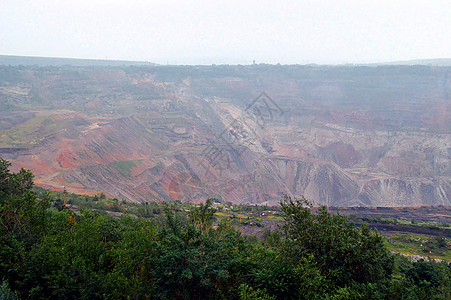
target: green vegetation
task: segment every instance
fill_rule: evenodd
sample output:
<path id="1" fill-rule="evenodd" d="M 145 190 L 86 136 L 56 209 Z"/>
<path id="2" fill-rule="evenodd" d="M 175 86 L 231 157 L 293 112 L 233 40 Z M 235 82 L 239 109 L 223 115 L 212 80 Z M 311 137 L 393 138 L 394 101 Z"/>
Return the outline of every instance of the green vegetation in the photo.
<path id="1" fill-rule="evenodd" d="M 429 222 L 420 222 L 414 219 L 410 221 L 396 219 L 390 218 L 386 219 L 379 217 L 361 217 L 353 215 L 352 218 L 358 221 L 370 222 L 374 223 L 387 224 L 396 224 L 399 226 L 407 228 L 410 227 L 416 227 L 432 229 L 441 229 L 445 231 L 451 232 L 450 224 L 445 223 Z"/>
<path id="2" fill-rule="evenodd" d="M 226 217 L 233 214 L 249 216 L 250 211 L 273 215 L 271 208 L 256 208 L 217 203 L 212 198 L 197 206 L 179 203 L 160 205 L 155 203 L 129 204 L 100 195 L 93 197 L 35 192 L 32 188 L 33 174 L 24 170 L 10 174 L 8 161 L 0 160 L 0 299 L 449 299 L 451 295 L 451 268 L 449 264 L 422 261 L 412 262 L 406 258 L 392 255 L 386 247 L 382 236 L 366 227 L 356 228 L 346 217 L 332 214 L 323 206 L 315 213 L 305 199 L 285 198 L 278 213 L 284 220 L 281 230 L 265 231 L 263 240 L 244 236 L 234 229 Z M 117 218 L 107 214 L 114 210 L 121 213 Z M 66 197 L 67 208 L 56 195 Z M 218 213 L 225 214 L 218 219 Z"/>
<path id="3" fill-rule="evenodd" d="M 52 119 L 52 117 L 50 113 L 41 112 L 36 114 L 36 116 L 28 120 L 21 124 L 19 124 L 8 130 L 5 130 L 0 136 L 0 147 L 4 148 L 13 147 L 28 147 L 32 146 L 36 144 L 47 136 L 53 134 L 56 130 L 61 129 L 68 126 L 63 124 L 63 122 L 58 122 Z"/>
<path id="4" fill-rule="evenodd" d="M 435 236 L 433 237 L 425 235 L 405 234 L 392 234 L 387 240 L 387 247 L 394 252 L 403 254 L 408 255 L 412 255 L 425 256 L 434 259 L 443 259 L 451 261 L 451 251 L 449 248 L 451 244 L 451 239 L 440 236 Z"/>
<path id="5" fill-rule="evenodd" d="M 111 168 L 112 167 L 120 173 L 120 175 L 127 178 L 131 176 L 131 170 L 136 166 L 136 162 L 131 160 L 127 161 L 115 161 L 110 163 Z"/>

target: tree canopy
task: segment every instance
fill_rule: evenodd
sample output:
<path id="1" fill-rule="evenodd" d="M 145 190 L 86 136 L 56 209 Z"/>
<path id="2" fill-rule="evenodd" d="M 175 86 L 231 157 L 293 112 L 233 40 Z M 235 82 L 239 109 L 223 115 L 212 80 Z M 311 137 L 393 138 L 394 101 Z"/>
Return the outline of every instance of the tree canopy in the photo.
<path id="1" fill-rule="evenodd" d="M 445 299 L 450 298 L 451 269 L 447 263 L 415 262 L 391 254 L 384 245 L 382 236 L 366 227 L 358 228 L 345 217 L 330 213 L 324 206 L 314 213 L 307 200 L 286 198 L 280 203 L 285 221 L 279 230 L 267 234 L 263 240 L 244 236 L 227 222 L 216 222 L 212 198 L 188 211 L 179 210 L 176 204 L 166 206 L 163 219 L 126 216 L 113 217 L 100 210 L 75 210 L 57 206 L 47 196 L 39 197 L 33 192 L 32 175 L 29 171 L 9 172 L 9 162 L 0 159 L 0 299 Z"/>

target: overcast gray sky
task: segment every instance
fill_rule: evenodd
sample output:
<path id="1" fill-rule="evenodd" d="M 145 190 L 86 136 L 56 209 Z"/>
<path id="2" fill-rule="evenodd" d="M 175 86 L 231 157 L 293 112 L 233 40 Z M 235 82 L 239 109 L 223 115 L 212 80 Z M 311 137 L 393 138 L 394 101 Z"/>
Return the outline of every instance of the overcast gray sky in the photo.
<path id="1" fill-rule="evenodd" d="M 304 64 L 309 63 L 358 63 L 430 58 L 451 58 L 451 0 L 326 0 L 322 1 L 232 0 L 223 1 L 205 0 L 192 1 L 166 0 L 147 1 L 141 0 L 0 0 L 0 54 L 36 56 L 141 60 L 165 64 L 250 64 L 254 59 L 258 63 Z"/>

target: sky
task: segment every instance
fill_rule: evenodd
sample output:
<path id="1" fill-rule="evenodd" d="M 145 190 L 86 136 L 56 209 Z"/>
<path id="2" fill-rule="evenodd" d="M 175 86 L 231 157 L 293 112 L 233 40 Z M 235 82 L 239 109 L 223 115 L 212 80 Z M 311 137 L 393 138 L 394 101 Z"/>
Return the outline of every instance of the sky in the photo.
<path id="1" fill-rule="evenodd" d="M 205 0 L 190 1 L 168 0 L 13 0 L 0 0 L 0 54 L 11 55 L 148 61 L 163 64 L 250 64 L 254 61 L 258 63 L 283 64 L 327 64 L 366 63 L 435 58 L 451 58 L 451 0 L 301 0 L 295 1 L 273 0 L 229 0 L 225 1 Z"/>

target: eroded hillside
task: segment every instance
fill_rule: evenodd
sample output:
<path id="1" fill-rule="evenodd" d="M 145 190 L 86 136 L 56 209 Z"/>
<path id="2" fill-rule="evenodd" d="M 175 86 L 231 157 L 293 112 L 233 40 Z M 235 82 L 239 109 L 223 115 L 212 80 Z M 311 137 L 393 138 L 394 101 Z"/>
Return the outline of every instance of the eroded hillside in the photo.
<path id="1" fill-rule="evenodd" d="M 449 67 L 399 66 L 357 67 L 280 66 L 255 65 L 251 66 L 218 66 L 188 67 L 162 66 L 140 67 L 22 67 L 0 66 L 0 156 L 12 162 L 15 168 L 23 167 L 32 170 L 39 185 L 61 190 L 63 185 L 71 192 L 91 194 L 102 191 L 113 197 L 129 201 L 164 200 L 200 201 L 210 196 L 237 203 L 278 203 L 282 194 L 303 195 L 315 202 L 335 206 L 403 206 L 451 204 L 451 136 L 450 98 L 451 80 Z"/>

